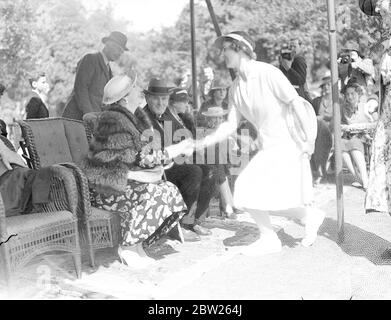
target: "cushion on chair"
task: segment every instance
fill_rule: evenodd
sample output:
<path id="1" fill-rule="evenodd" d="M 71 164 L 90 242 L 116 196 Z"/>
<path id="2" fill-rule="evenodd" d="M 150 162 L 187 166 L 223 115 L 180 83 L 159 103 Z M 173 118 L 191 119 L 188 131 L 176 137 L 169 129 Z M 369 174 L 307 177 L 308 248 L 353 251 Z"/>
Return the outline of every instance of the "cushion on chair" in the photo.
<path id="1" fill-rule="evenodd" d="M 64 126 L 61 119 L 49 119 L 42 120 L 26 120 L 33 132 L 34 138 L 35 146 L 39 155 L 41 167 L 49 166 L 53 164 L 68 162 L 72 162 L 72 157 L 65 134 Z"/>
<path id="2" fill-rule="evenodd" d="M 9 235 L 16 234 L 20 234 L 32 231 L 50 225 L 60 225 L 67 222 L 72 222 L 74 218 L 71 212 L 67 211 L 60 211 L 56 212 L 40 213 L 26 215 L 22 215 L 6 218 L 7 228 L 7 232 Z"/>
<path id="3" fill-rule="evenodd" d="M 70 152 L 74 163 L 79 164 L 83 158 L 87 155 L 89 146 L 88 147 L 88 142 L 85 129 L 83 122 L 75 120 L 67 119 L 64 118 L 63 121 L 66 139 L 67 139 Z"/>
<path id="4" fill-rule="evenodd" d="M 91 218 L 92 220 L 103 219 L 110 219 L 113 215 L 113 213 L 112 212 L 97 208 L 93 207 L 91 207 Z"/>

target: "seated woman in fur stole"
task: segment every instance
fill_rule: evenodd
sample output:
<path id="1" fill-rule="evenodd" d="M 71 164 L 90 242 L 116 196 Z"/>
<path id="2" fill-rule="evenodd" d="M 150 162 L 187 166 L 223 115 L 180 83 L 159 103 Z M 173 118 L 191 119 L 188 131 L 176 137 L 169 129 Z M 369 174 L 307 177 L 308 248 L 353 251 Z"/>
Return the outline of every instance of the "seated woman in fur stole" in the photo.
<path id="1" fill-rule="evenodd" d="M 185 213 L 187 208 L 179 191 L 175 185 L 162 179 L 164 171 L 163 166 L 168 160 L 177 157 L 187 148 L 187 141 L 162 150 L 155 150 L 142 139 L 142 131 L 151 127 L 148 123 L 143 123 L 131 112 L 131 108 L 128 103 L 128 98 L 134 90 L 132 82 L 128 76 L 116 76 L 109 81 L 105 87 L 103 101 L 106 106 L 103 112 L 98 114 L 88 155 L 84 160 L 82 167 L 89 181 L 93 205 L 99 208 L 118 213 L 121 219 L 121 231 L 122 241 L 118 251 L 121 261 L 134 268 L 143 268 L 156 261 L 145 254 L 144 248 L 155 242 L 177 225 L 179 221 Z"/>

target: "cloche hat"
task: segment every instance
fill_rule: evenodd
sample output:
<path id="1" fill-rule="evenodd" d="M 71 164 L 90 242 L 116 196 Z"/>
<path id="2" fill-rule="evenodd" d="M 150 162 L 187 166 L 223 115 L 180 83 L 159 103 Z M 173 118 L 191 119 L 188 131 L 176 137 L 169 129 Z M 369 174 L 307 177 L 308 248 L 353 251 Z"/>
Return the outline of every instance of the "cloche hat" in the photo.
<path id="1" fill-rule="evenodd" d="M 128 76 L 124 75 L 119 75 L 113 77 L 106 85 L 104 88 L 103 100 L 102 103 L 108 105 L 117 102 L 126 96 L 132 89 L 136 80 L 132 81 Z"/>
<path id="2" fill-rule="evenodd" d="M 256 59 L 255 48 L 255 43 L 253 40 L 246 32 L 242 31 L 234 31 L 225 35 L 218 37 L 215 41 L 214 45 L 219 48 L 221 49 L 223 45 L 223 42 L 229 39 L 237 40 L 241 46 L 241 49 L 249 55 L 252 59 Z"/>

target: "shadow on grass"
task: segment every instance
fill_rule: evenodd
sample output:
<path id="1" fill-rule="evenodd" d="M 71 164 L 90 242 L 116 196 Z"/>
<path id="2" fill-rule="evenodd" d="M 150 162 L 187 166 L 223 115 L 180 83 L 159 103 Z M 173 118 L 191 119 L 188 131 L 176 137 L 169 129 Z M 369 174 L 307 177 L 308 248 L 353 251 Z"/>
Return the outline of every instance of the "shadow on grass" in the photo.
<path id="1" fill-rule="evenodd" d="M 352 186 L 353 181 L 354 182 L 357 182 L 357 178 L 356 178 L 350 173 L 346 171 L 344 171 L 343 176 L 343 186 Z M 320 184 L 330 184 L 335 186 L 336 185 L 335 174 L 328 174 L 322 181 Z"/>
<path id="2" fill-rule="evenodd" d="M 337 233 L 337 221 L 330 218 L 326 218 L 319 231 L 319 235 L 327 238 L 336 243 L 344 252 L 350 256 L 363 257 L 367 259 L 375 265 L 391 265 L 391 242 L 388 241 L 371 232 L 369 232 L 351 224 L 345 222 L 345 238 L 343 242 L 339 244 Z M 241 223 L 237 221 L 217 220 L 213 220 L 205 227 L 214 228 L 219 228 L 235 232 L 234 235 L 223 240 L 224 246 L 242 246 L 250 244 L 259 238 L 259 233 L 257 228 L 253 225 L 249 223 Z M 300 245 L 301 238 L 295 238 L 285 232 L 283 228 L 277 233 L 283 245 L 292 248 Z"/>
<path id="3" fill-rule="evenodd" d="M 349 223 L 345 223 L 345 240 L 341 243 L 338 242 L 337 231 L 337 221 L 330 218 L 326 218 L 319 231 L 319 236 L 322 236 L 336 243 L 344 252 L 350 256 L 363 257 L 376 265 L 391 265 L 391 251 L 386 249 L 391 248 L 391 243 L 375 234 L 362 229 Z M 228 247 L 248 245 L 255 241 L 259 238 L 259 232 L 257 228 L 254 224 L 247 222 L 242 222 L 226 219 L 225 220 L 213 218 L 207 221 L 203 226 L 210 229 L 216 228 L 231 231 L 235 234 L 223 240 L 224 245 Z M 96 258 L 96 266 L 108 267 L 120 259 L 115 248 L 105 248 L 97 251 Z M 148 252 L 154 259 L 159 260 L 163 259 L 168 255 L 179 252 L 162 240 L 148 248 Z M 278 235 L 281 240 L 283 245 L 292 248 L 296 247 L 300 245 L 301 238 L 296 238 L 285 232 L 284 229 L 280 229 Z M 83 272 L 90 274 L 97 271 L 89 266 L 87 255 L 83 255 Z M 72 260 L 68 258 L 66 261 L 62 260 L 60 264 L 62 268 L 68 271 L 73 269 Z M 322 254 L 320 250 L 319 254 Z"/>
<path id="4" fill-rule="evenodd" d="M 120 259 L 117 252 L 118 247 L 108 248 L 100 249 L 95 251 L 95 269 L 90 266 L 88 256 L 88 250 L 83 250 L 82 265 L 83 272 L 87 274 L 92 274 L 96 272 L 99 267 L 109 268 L 116 263 L 121 264 Z M 158 241 L 150 246 L 146 250 L 149 256 L 156 260 L 162 260 L 167 256 L 178 252 L 170 245 L 165 242 L 166 238 L 164 237 Z M 71 261 L 61 261 L 62 263 L 61 267 L 70 270 L 73 266 Z"/>
<path id="5" fill-rule="evenodd" d="M 223 240 L 223 244 L 228 247 L 239 246 L 245 246 L 250 244 L 256 241 L 259 237 L 259 231 L 255 224 L 250 223 L 246 222 L 241 222 L 233 220 L 228 220 L 214 219 L 203 225 L 208 228 L 217 228 L 221 229 L 235 232 L 234 235 Z M 283 228 L 278 231 L 278 235 L 282 242 L 283 246 L 287 246 L 291 248 L 296 247 L 300 243 L 301 239 L 293 237 L 285 232 Z"/>
<path id="6" fill-rule="evenodd" d="M 375 265 L 391 265 L 391 256 L 388 249 L 391 248 L 391 243 L 375 234 L 362 229 L 349 223 L 345 223 L 344 234 L 345 232 L 345 238 L 343 242 L 338 242 L 337 227 L 337 223 L 334 219 L 326 218 L 320 229 L 319 234 L 337 243 L 340 248 L 347 254 L 351 256 L 363 257 L 367 259 Z"/>

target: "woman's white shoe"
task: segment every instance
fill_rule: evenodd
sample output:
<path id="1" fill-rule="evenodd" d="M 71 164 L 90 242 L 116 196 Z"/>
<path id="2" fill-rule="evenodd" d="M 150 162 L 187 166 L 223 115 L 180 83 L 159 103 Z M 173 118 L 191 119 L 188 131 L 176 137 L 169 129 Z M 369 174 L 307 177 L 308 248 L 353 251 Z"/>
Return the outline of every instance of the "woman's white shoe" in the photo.
<path id="1" fill-rule="evenodd" d="M 301 244 L 306 247 L 310 246 L 315 242 L 319 228 L 322 224 L 324 220 L 325 216 L 325 212 L 319 209 L 315 208 L 309 208 L 308 211 L 305 224 L 305 237 L 302 239 Z"/>
<path id="2" fill-rule="evenodd" d="M 140 246 L 142 245 L 137 244 L 136 245 L 132 247 L 129 249 L 122 249 L 120 246 L 118 249 L 118 254 L 121 260 L 122 264 L 125 264 L 130 267 L 136 269 L 142 269 L 152 265 L 156 262 L 155 260 L 147 256 L 141 246 L 141 249 Z"/>
<path id="3" fill-rule="evenodd" d="M 261 235 L 260 239 L 259 239 L 253 243 L 243 248 L 240 252 L 242 254 L 248 256 L 253 257 L 280 252 L 282 249 L 282 245 L 280 240 L 277 235 L 278 234 L 272 233 L 274 234 L 266 235 Z"/>

